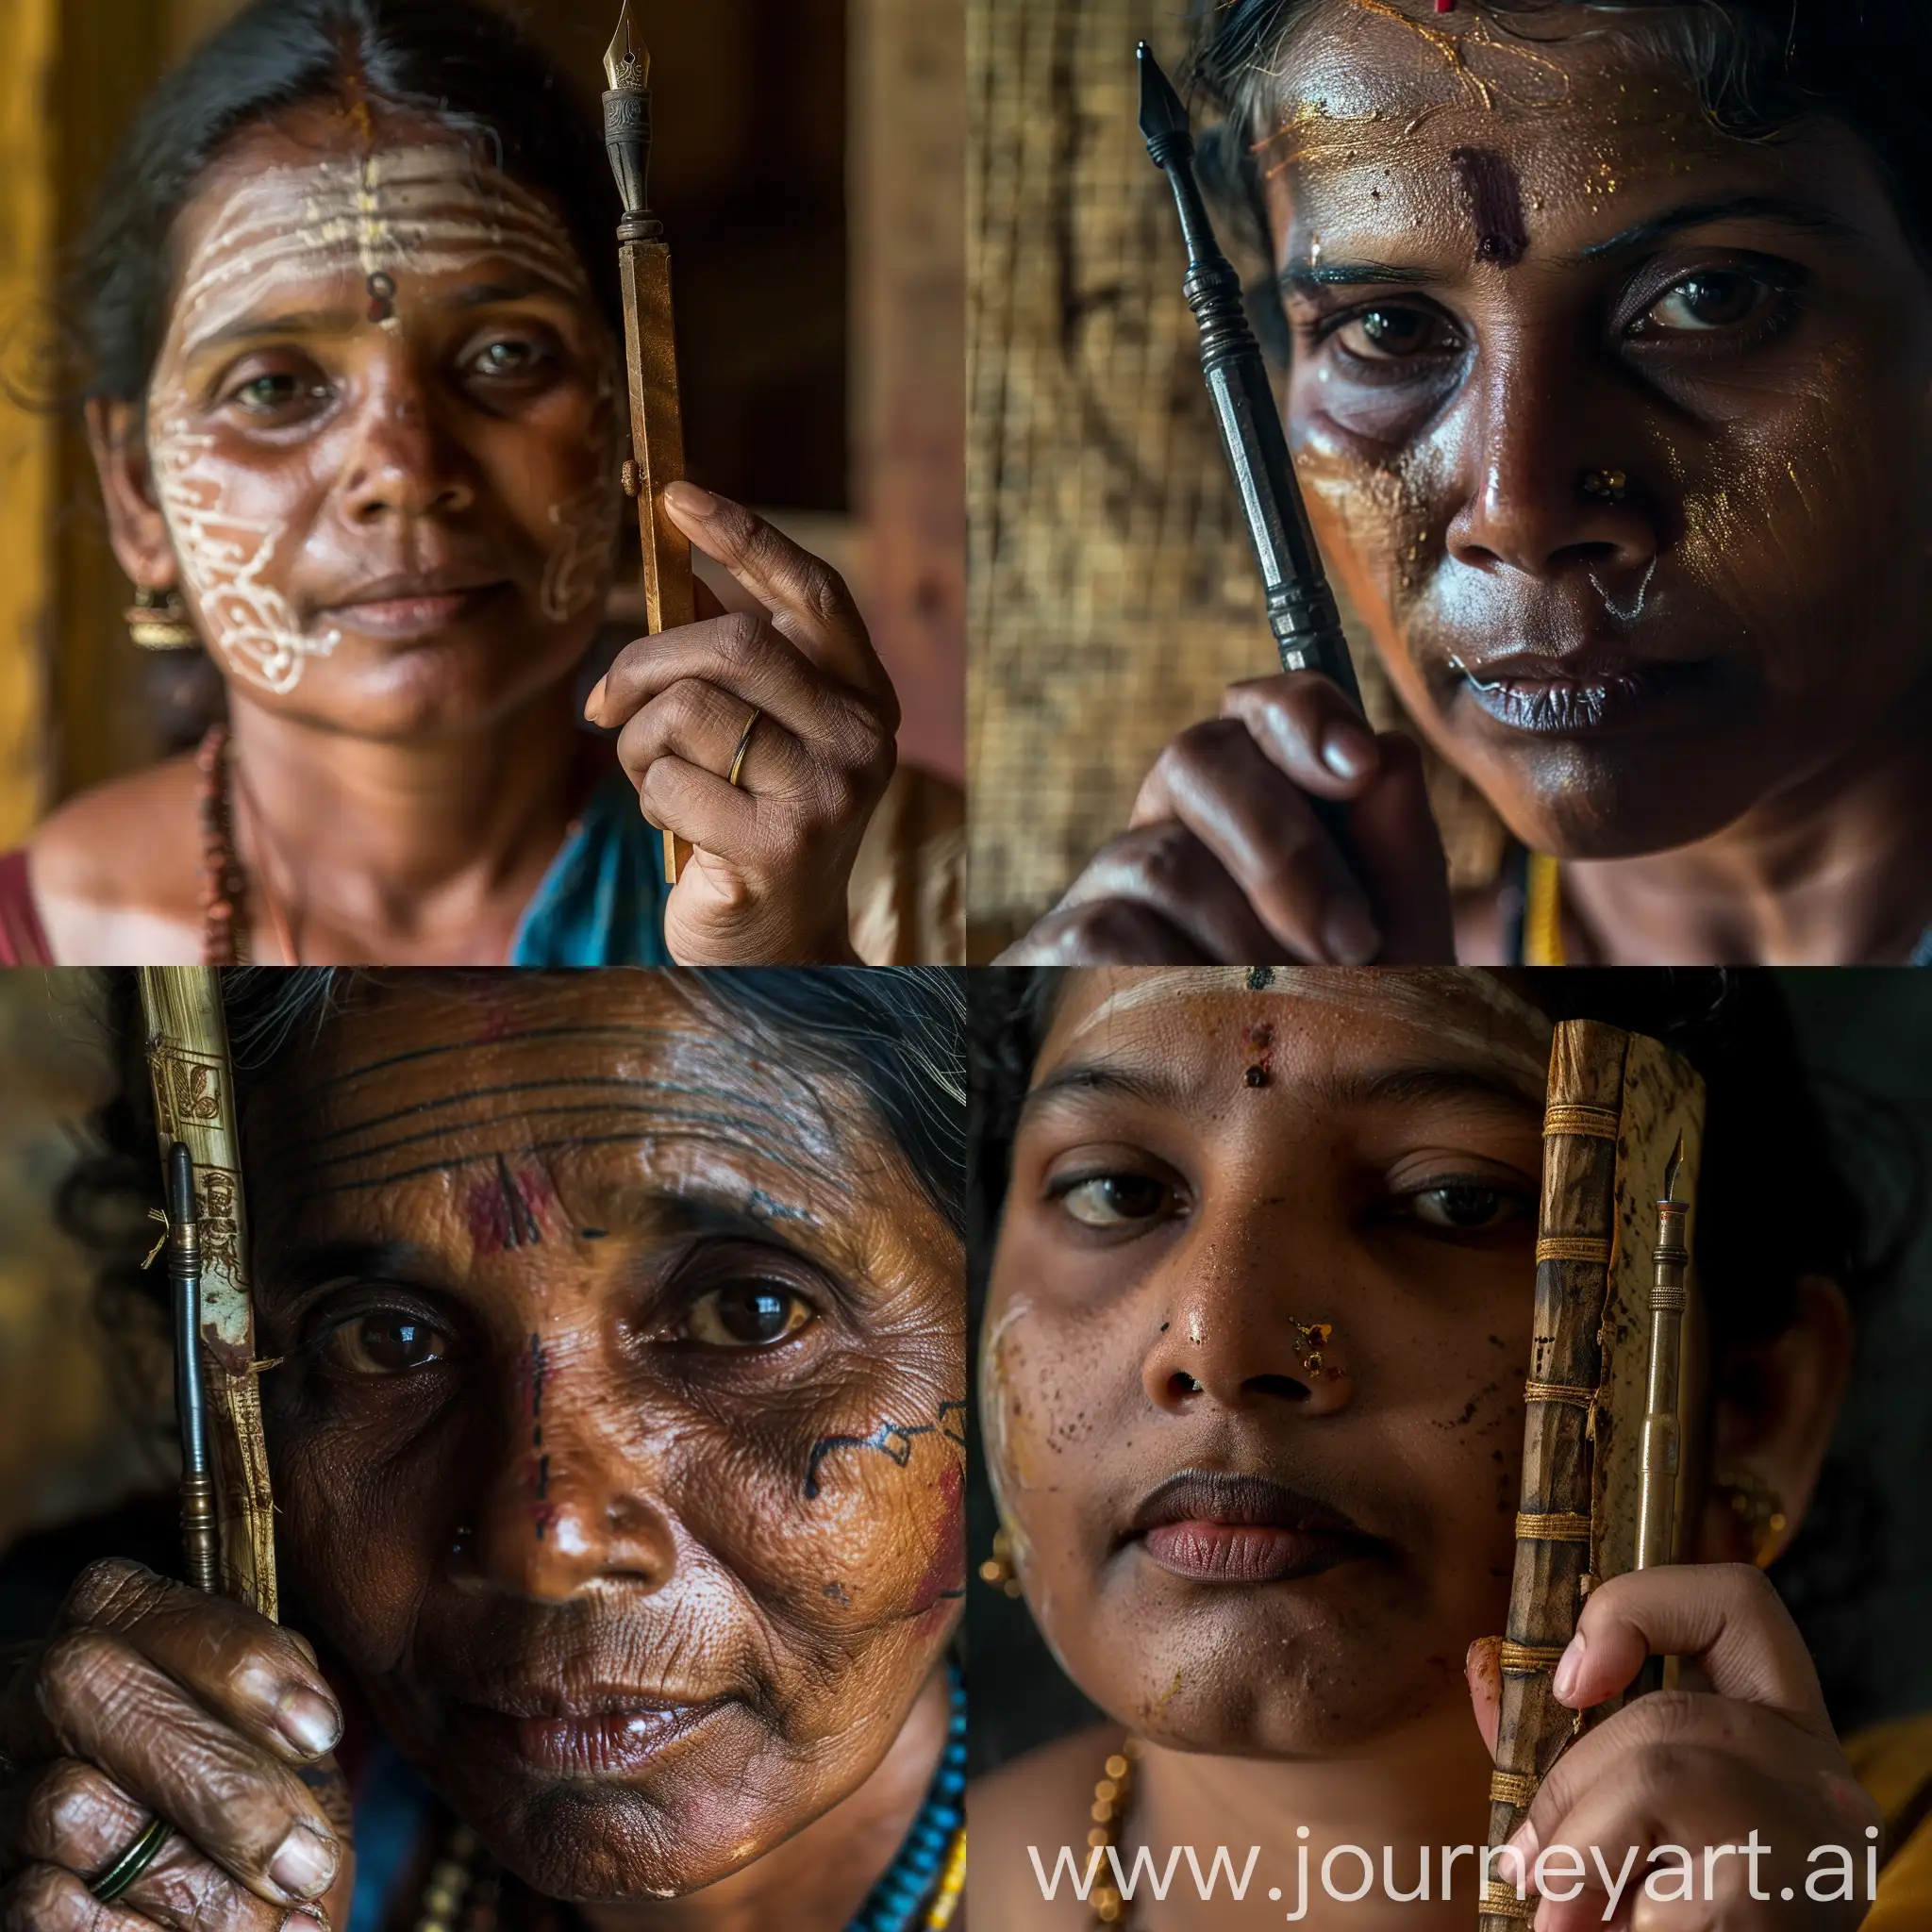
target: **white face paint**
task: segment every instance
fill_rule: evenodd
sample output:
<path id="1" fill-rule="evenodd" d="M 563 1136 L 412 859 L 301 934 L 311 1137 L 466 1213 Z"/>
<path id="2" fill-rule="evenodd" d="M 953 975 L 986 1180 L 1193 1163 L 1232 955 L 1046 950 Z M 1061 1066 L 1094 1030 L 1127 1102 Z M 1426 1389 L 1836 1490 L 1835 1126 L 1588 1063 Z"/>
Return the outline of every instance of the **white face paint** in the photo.
<path id="1" fill-rule="evenodd" d="M 1539 1104 L 1545 1090 L 1554 1027 L 1550 1020 L 1490 973 L 1471 968 L 1243 968 L 1200 967 L 1109 971 L 1115 989 L 1074 1026 L 1060 1052 L 1131 1012 L 1170 1003 L 1187 1005 L 1213 995 L 1251 1001 L 1257 994 L 1362 1010 L 1423 1034 L 1432 1041 L 1476 1053 L 1515 1075 Z"/>
<path id="2" fill-rule="evenodd" d="M 270 169 L 237 185 L 208 242 L 197 253 L 175 303 L 150 393 L 150 447 L 158 495 L 184 581 L 219 657 L 242 679 L 278 696 L 297 688 L 308 659 L 329 655 L 341 641 L 340 629 L 310 630 L 266 579 L 281 534 L 271 524 L 237 512 L 226 502 L 228 480 L 214 436 L 195 428 L 184 377 L 186 362 L 214 337 L 246 319 L 272 320 L 284 291 L 366 308 L 400 275 L 460 275 L 485 263 L 584 305 L 595 301 L 586 273 L 554 210 L 499 171 L 480 165 L 458 144 L 437 144 L 322 159 L 308 167 Z M 557 537 L 539 594 L 545 620 L 561 623 L 600 601 L 608 585 L 623 499 L 614 476 L 614 437 L 606 378 L 592 432 L 602 475 L 548 511 Z M 392 312 L 380 326 L 401 327 Z"/>

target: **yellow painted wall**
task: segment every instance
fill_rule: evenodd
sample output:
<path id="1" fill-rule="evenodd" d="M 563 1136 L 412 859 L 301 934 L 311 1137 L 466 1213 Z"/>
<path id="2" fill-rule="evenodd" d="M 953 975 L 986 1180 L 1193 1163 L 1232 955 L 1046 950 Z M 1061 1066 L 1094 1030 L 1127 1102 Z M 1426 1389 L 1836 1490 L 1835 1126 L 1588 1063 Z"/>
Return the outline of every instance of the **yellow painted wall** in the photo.
<path id="1" fill-rule="evenodd" d="M 0 848 L 15 843 L 37 817 L 43 788 L 44 672 L 51 595 L 50 508 L 56 485 L 58 436 L 54 419 L 31 401 L 47 387 L 44 351 L 50 321 L 46 302 L 54 261 L 56 219 L 53 139 L 46 108 L 53 71 L 58 0 L 0 0 Z"/>

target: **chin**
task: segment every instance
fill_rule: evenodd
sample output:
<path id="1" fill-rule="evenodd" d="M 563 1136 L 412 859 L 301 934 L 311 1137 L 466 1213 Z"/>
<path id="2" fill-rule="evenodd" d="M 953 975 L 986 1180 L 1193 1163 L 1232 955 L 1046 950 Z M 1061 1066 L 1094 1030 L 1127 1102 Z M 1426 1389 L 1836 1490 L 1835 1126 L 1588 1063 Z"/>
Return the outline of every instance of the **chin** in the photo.
<path id="1" fill-rule="evenodd" d="M 455 1807 L 506 1869 L 542 1896 L 572 1904 L 590 1905 L 682 1897 L 725 1878 L 784 1840 L 805 1821 L 775 1821 L 747 1814 L 747 1802 L 732 1781 L 723 1790 L 689 1805 L 661 1806 L 632 1788 L 589 1783 L 559 1783 L 512 1795 L 455 1790 Z"/>
<path id="2" fill-rule="evenodd" d="M 571 679 L 590 640 L 531 640 L 447 633 L 404 646 L 345 635 L 341 647 L 291 700 L 319 723 L 351 737 L 395 742 L 461 735 L 492 725 L 526 708 L 537 696 Z"/>

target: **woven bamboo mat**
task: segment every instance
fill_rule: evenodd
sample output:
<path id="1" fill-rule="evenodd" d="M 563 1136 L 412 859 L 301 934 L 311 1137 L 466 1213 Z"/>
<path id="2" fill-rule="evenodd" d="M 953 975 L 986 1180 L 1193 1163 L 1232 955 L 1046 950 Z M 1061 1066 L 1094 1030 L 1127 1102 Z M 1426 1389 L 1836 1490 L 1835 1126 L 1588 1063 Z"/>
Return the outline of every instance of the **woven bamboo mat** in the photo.
<path id="1" fill-rule="evenodd" d="M 1138 784 L 1164 742 L 1189 721 L 1216 714 L 1223 686 L 1275 666 L 1256 570 L 1202 384 L 1195 325 L 1179 291 L 1186 265 L 1170 192 L 1138 135 L 1136 43 L 1145 38 L 1174 75 L 1186 61 L 1185 30 L 1172 0 L 970 0 L 969 389 L 969 910 L 974 958 L 986 958 L 1044 909 L 1097 847 L 1124 825 Z M 1494 822 L 1450 772 L 1434 778 L 1459 877 L 1493 873 L 1501 839 Z M 1355 653 L 1377 724 L 1396 723 L 1396 708 L 1357 625 Z"/>

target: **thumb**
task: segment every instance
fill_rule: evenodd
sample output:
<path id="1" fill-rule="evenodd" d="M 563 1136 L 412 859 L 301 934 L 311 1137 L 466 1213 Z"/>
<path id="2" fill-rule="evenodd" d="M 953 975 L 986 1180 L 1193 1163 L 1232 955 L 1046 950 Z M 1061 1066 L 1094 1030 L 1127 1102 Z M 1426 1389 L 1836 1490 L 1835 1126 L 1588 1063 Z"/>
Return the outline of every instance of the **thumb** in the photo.
<path id="1" fill-rule="evenodd" d="M 1474 1718 L 1490 1756 L 1494 1759 L 1499 1727 L 1502 1683 L 1500 1661 L 1501 1638 L 1485 1636 L 1471 1643 L 1465 1657 L 1465 1675 L 1473 1705 Z"/>

